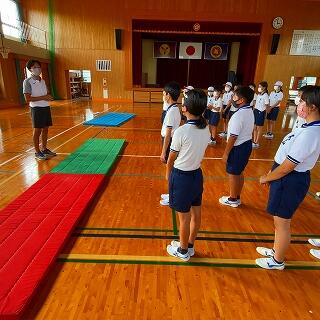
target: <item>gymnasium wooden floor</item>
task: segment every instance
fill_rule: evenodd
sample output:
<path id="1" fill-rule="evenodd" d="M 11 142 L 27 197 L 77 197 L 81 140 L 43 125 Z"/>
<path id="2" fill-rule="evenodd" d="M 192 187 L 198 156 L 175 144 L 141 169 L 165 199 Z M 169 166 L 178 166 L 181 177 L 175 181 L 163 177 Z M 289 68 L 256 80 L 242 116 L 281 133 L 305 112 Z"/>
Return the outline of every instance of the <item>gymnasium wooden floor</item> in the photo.
<path id="1" fill-rule="evenodd" d="M 165 167 L 160 162 L 160 104 L 105 104 L 101 102 L 62 102 L 53 102 L 52 110 L 54 125 L 50 130 L 49 147 L 57 152 L 58 156 L 46 162 L 36 162 L 32 148 L 32 129 L 27 107 L 0 109 L 0 208 L 2 208 L 89 138 L 126 138 L 127 144 L 103 188 L 65 248 L 30 305 L 23 319 L 97 319 L 101 320 L 140 319 L 297 319 L 320 319 L 320 263 L 310 256 L 307 240 L 312 235 L 320 235 L 320 203 L 313 195 L 320 190 L 320 167 L 319 162 L 313 171 L 310 192 L 296 214 L 292 224 L 293 242 L 287 255 L 288 267 L 285 271 L 268 271 L 255 268 L 254 261 L 258 256 L 254 248 L 259 245 L 272 245 L 273 220 L 265 211 L 268 189 L 258 184 L 258 177 L 270 169 L 276 149 L 293 118 L 291 114 L 282 114 L 277 124 L 275 140 L 262 140 L 261 148 L 254 151 L 245 173 L 246 177 L 242 199 L 243 205 L 237 209 L 223 207 L 217 202 L 220 196 L 228 194 L 228 184 L 221 158 L 225 142 L 221 141 L 216 147 L 208 147 L 203 165 L 205 188 L 203 203 L 203 218 L 200 238 L 196 243 L 196 256 L 187 264 L 166 256 L 166 245 L 176 236 L 178 228 L 176 218 L 170 209 L 159 205 L 159 196 L 168 189 L 164 177 Z M 108 111 L 134 112 L 138 116 L 118 128 L 89 127 L 80 124 L 97 112 L 104 113 Z"/>

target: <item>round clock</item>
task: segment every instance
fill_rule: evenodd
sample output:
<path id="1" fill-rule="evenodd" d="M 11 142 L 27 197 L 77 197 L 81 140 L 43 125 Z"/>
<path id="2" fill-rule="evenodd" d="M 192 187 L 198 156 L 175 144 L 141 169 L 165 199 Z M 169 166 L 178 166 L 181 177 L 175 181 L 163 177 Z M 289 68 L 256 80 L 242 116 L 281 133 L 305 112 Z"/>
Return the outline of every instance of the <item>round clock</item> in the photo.
<path id="1" fill-rule="evenodd" d="M 278 16 L 279 17 L 275 17 L 272 22 L 272 24 L 273 28 L 278 29 L 280 29 L 283 25 L 284 22 L 282 17 Z"/>

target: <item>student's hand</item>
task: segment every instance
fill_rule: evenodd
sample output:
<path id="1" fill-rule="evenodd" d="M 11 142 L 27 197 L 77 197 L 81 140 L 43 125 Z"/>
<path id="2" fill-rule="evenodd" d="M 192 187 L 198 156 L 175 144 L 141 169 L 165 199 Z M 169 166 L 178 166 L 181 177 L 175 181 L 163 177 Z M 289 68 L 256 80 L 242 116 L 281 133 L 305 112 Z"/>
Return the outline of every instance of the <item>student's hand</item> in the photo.
<path id="1" fill-rule="evenodd" d="M 165 160 L 166 154 L 165 153 L 161 153 L 160 157 L 160 161 L 163 163 L 166 163 L 166 158 Z"/>
<path id="2" fill-rule="evenodd" d="M 228 159 L 228 155 L 224 153 L 222 157 L 222 161 L 225 165 L 226 164 Z"/>
<path id="3" fill-rule="evenodd" d="M 207 108 L 211 110 L 212 110 L 213 106 L 212 105 L 208 105 Z"/>
<path id="4" fill-rule="evenodd" d="M 48 95 L 47 93 L 46 98 L 45 100 L 50 101 L 54 100 L 53 99 L 53 98 L 49 93 Z"/>
<path id="5" fill-rule="evenodd" d="M 165 180 L 166 179 L 168 181 L 170 176 L 170 172 L 166 172 Z"/>
<path id="6" fill-rule="evenodd" d="M 268 184 L 270 183 L 267 181 L 267 174 L 262 176 L 261 175 L 259 182 L 260 180 L 260 184 L 265 184 L 263 185 Z"/>

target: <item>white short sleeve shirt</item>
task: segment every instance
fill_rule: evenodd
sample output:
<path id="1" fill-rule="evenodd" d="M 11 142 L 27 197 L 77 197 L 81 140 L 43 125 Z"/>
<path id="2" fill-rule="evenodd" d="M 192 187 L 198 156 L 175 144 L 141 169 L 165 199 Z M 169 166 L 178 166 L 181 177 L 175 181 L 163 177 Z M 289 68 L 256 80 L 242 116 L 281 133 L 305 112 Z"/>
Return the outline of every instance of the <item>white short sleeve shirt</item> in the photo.
<path id="1" fill-rule="evenodd" d="M 271 93 L 269 97 L 270 105 L 274 105 L 277 101 L 282 101 L 283 99 L 283 94 L 280 90 L 280 92 L 276 92 L 275 91 L 271 92 Z M 280 102 L 275 106 L 278 107 L 280 106 Z"/>
<path id="2" fill-rule="evenodd" d="M 223 100 L 223 105 L 227 105 L 230 101 L 231 100 L 233 95 L 233 91 L 228 91 L 230 92 L 225 92 L 223 95 L 222 102 Z"/>
<path id="3" fill-rule="evenodd" d="M 47 95 L 47 88 L 44 80 L 40 78 L 40 80 L 37 79 L 33 77 L 28 77 L 30 78 L 25 79 L 23 83 L 23 93 L 26 94 L 26 93 L 31 95 L 31 97 L 35 97 Z M 48 101 L 44 100 L 40 100 L 38 101 L 30 101 L 29 104 L 30 107 L 45 107 L 49 106 L 49 105 Z"/>
<path id="4" fill-rule="evenodd" d="M 252 139 L 252 135 L 254 127 L 254 116 L 252 108 L 247 105 L 238 109 L 233 115 L 229 121 L 228 125 L 227 136 L 228 140 L 230 136 L 237 137 L 234 146 L 237 146 L 247 141 Z"/>
<path id="5" fill-rule="evenodd" d="M 220 110 L 211 109 L 212 112 L 215 112 L 220 113 L 221 112 L 223 105 L 222 100 L 220 97 L 217 99 L 214 98 L 213 102 L 212 100 L 212 105 L 215 109 L 216 108 Z"/>
<path id="6" fill-rule="evenodd" d="M 172 129 L 171 133 L 171 137 L 172 137 L 175 130 L 180 126 L 181 118 L 180 110 L 176 104 L 172 105 L 167 109 L 165 117 L 163 123 L 161 131 L 161 136 L 164 137 L 165 137 L 167 128 L 171 128 Z"/>
<path id="7" fill-rule="evenodd" d="M 174 167 L 180 170 L 187 171 L 191 171 L 200 168 L 201 163 L 205 153 L 210 138 L 210 134 L 208 126 L 203 129 L 197 128 L 193 121 L 187 121 L 187 123 L 180 127 L 175 131 L 173 136 L 171 145 L 170 150 L 174 152 L 178 152 L 178 155 L 174 163 Z"/>
<path id="8" fill-rule="evenodd" d="M 278 149 L 274 159 L 278 164 L 282 164 L 286 158 L 287 159 L 296 164 L 295 171 L 301 172 L 305 172 L 312 169 L 315 165 L 319 157 L 320 153 L 320 121 L 316 121 L 312 123 L 306 124 L 285 136 Z"/>
<path id="9" fill-rule="evenodd" d="M 256 99 L 255 108 L 256 109 L 260 111 L 265 111 L 266 109 L 266 105 L 269 105 L 269 97 L 267 93 L 266 92 L 263 94 L 258 94 Z"/>

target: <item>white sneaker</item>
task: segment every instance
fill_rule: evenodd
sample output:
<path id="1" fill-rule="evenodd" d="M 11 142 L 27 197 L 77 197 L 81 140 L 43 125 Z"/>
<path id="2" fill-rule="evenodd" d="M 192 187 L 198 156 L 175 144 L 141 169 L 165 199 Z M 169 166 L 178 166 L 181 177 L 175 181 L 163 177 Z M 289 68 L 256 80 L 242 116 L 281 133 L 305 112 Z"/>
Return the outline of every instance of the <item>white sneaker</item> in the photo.
<path id="1" fill-rule="evenodd" d="M 174 241 L 171 241 L 171 246 L 174 247 L 178 247 L 176 248 L 180 247 L 180 242 L 176 240 L 172 240 Z M 190 256 L 190 257 L 194 256 L 195 253 L 194 248 L 188 248 L 188 252 Z"/>
<path id="2" fill-rule="evenodd" d="M 218 135 L 222 138 L 223 138 L 227 136 L 227 133 L 226 132 L 222 132 Z"/>
<path id="3" fill-rule="evenodd" d="M 264 138 L 269 139 L 273 139 L 274 137 L 274 135 L 272 133 L 268 135 Z"/>
<path id="4" fill-rule="evenodd" d="M 169 199 L 169 194 L 161 194 L 161 199 L 165 200 L 168 199 Z"/>
<path id="5" fill-rule="evenodd" d="M 165 199 L 161 199 L 160 201 L 160 205 L 165 206 L 169 206 L 169 198 Z"/>
<path id="6" fill-rule="evenodd" d="M 312 245 L 318 247 L 320 247 L 320 239 L 308 239 L 308 242 Z"/>
<path id="7" fill-rule="evenodd" d="M 208 143 L 208 145 L 216 145 L 217 141 L 216 143 L 216 140 L 210 140 Z"/>
<path id="8" fill-rule="evenodd" d="M 260 145 L 257 143 L 252 143 L 252 148 L 257 149 L 255 148 L 259 148 Z"/>
<path id="9" fill-rule="evenodd" d="M 320 259 L 320 250 L 310 249 L 310 254 L 315 257 L 315 258 Z"/>
<path id="10" fill-rule="evenodd" d="M 316 192 L 316 195 L 319 199 L 320 197 L 320 192 Z"/>
<path id="11" fill-rule="evenodd" d="M 266 133 L 262 135 L 264 136 L 262 137 L 266 138 L 270 135 L 267 133 Z"/>
<path id="12" fill-rule="evenodd" d="M 230 201 L 229 198 L 229 196 L 224 196 L 220 198 L 219 201 L 220 204 L 230 206 L 234 208 L 238 207 L 239 206 L 241 202 L 238 200 L 234 201 Z"/>
<path id="13" fill-rule="evenodd" d="M 168 254 L 174 257 L 176 257 L 184 261 L 188 261 L 190 258 L 189 252 L 185 253 L 187 254 L 182 254 L 179 252 L 178 251 L 178 247 L 175 247 L 171 245 L 169 245 L 168 244 L 167 249 Z"/>
<path id="14" fill-rule="evenodd" d="M 261 255 L 267 257 L 273 257 L 274 255 L 274 250 L 272 249 L 267 248 L 263 247 L 256 247 L 256 251 Z"/>
<path id="15" fill-rule="evenodd" d="M 282 270 L 286 267 L 285 266 L 284 262 L 280 263 L 277 263 L 272 256 L 267 258 L 260 258 L 255 260 L 256 264 L 260 267 L 265 269 L 274 270 Z"/>

